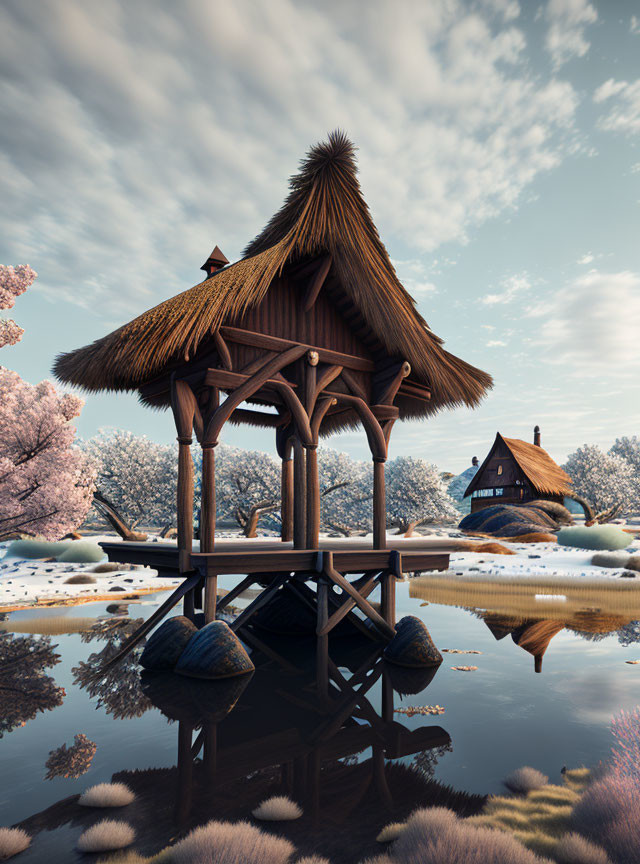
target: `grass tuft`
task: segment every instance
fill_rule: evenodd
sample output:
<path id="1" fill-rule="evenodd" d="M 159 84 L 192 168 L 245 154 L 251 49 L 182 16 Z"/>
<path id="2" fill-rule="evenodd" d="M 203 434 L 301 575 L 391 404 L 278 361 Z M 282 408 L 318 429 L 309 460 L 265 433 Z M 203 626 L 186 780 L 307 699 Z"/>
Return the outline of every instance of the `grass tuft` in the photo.
<path id="1" fill-rule="evenodd" d="M 537 770 L 529 766 L 523 766 L 506 777 L 503 782 L 506 787 L 512 791 L 521 794 L 526 794 L 533 790 L 538 789 L 548 784 L 549 778 Z"/>
<path id="2" fill-rule="evenodd" d="M 0 860 L 6 860 L 23 851 L 31 844 L 31 838 L 27 833 L 21 829 L 2 827 L 0 830 Z"/>
<path id="3" fill-rule="evenodd" d="M 252 812 L 253 817 L 262 821 L 288 821 L 300 818 L 304 813 L 297 803 L 285 796 L 275 796 L 265 800 L 255 809 Z"/>
<path id="4" fill-rule="evenodd" d="M 122 807 L 132 803 L 135 799 L 135 795 L 125 784 L 119 783 L 102 783 L 89 788 L 80 797 L 78 801 L 78 805 L 89 807 Z"/>
<path id="5" fill-rule="evenodd" d="M 555 856 L 559 864 L 611 864 L 611 860 L 603 848 L 595 845 L 577 833 L 570 833 L 562 837 L 555 850 Z"/>
<path id="6" fill-rule="evenodd" d="M 442 808 L 429 808 L 414 812 L 407 822 L 406 827 L 392 848 L 393 859 L 404 864 L 491 864 L 543 864 L 550 864 L 549 859 L 541 859 L 519 842 L 512 834 L 478 825 L 471 819 L 458 819 L 453 811 Z"/>
<path id="7" fill-rule="evenodd" d="M 248 864 L 288 864 L 295 850 L 294 846 L 287 840 L 276 835 L 266 833 L 247 822 L 232 823 L 228 822 L 211 821 L 206 825 L 196 828 L 169 851 L 172 864 Z"/>
<path id="8" fill-rule="evenodd" d="M 395 841 L 406 827 L 406 823 L 390 823 L 384 827 L 376 837 L 376 841 L 380 843 L 389 843 Z"/>
<path id="9" fill-rule="evenodd" d="M 79 838 L 77 842 L 77 848 L 83 852 L 98 852 L 121 849 L 131 844 L 135 839 L 135 833 L 132 827 L 124 822 L 112 820 L 103 820 L 85 831 Z"/>

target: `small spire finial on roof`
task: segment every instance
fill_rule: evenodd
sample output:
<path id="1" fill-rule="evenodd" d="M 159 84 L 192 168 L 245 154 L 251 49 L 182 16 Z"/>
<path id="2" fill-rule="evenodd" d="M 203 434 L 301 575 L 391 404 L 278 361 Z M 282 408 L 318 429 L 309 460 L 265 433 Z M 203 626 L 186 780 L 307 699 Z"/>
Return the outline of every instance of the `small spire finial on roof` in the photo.
<path id="1" fill-rule="evenodd" d="M 206 272 L 207 276 L 211 276 L 212 274 L 226 265 L 230 262 L 228 260 L 217 245 L 216 245 L 208 258 L 200 269 Z"/>
<path id="2" fill-rule="evenodd" d="M 541 445 L 541 437 L 540 428 L 537 424 L 534 428 L 534 439 L 533 441 L 534 445 L 540 447 Z"/>

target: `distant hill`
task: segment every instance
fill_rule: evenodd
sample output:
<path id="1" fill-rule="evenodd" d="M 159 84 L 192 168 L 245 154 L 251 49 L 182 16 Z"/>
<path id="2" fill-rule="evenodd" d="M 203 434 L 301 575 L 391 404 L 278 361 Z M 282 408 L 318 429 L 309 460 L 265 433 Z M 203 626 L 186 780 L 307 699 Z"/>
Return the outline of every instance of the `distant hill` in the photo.
<path id="1" fill-rule="evenodd" d="M 479 469 L 479 465 L 472 465 L 451 480 L 448 486 L 448 493 L 454 499 L 457 508 L 461 514 L 466 515 L 470 513 L 471 501 L 471 497 L 467 498 L 463 498 L 465 490 Z"/>

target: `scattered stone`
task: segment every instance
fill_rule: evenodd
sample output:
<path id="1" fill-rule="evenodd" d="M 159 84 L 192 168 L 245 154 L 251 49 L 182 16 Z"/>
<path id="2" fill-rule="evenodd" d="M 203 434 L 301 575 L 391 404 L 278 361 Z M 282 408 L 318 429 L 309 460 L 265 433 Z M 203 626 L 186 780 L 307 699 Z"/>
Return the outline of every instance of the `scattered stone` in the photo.
<path id="1" fill-rule="evenodd" d="M 113 586 L 108 589 L 109 593 L 110 592 L 122 591 L 123 593 L 126 589 L 121 586 Z"/>
<path id="2" fill-rule="evenodd" d="M 120 564 L 116 562 L 104 562 L 98 564 L 93 568 L 92 572 L 97 573 L 105 573 L 121 571 L 129 569 L 129 565 L 124 564 Z"/>
<path id="3" fill-rule="evenodd" d="M 188 643 L 197 631 L 196 627 L 190 620 L 183 616 L 177 616 L 167 620 L 153 632 L 148 640 L 140 658 L 140 663 L 144 668 L 152 670 L 163 670 L 174 669 Z"/>
<path id="4" fill-rule="evenodd" d="M 592 566 L 597 566 L 606 568 L 617 569 L 628 567 L 628 561 L 630 557 L 627 552 L 600 552 L 593 555 L 590 562 Z"/>
<path id="5" fill-rule="evenodd" d="M 241 675 L 254 671 L 255 667 L 239 639 L 224 621 L 212 621 L 194 634 L 184 650 L 176 666 L 175 672 L 191 677 L 215 679 Z"/>
<path id="6" fill-rule="evenodd" d="M 636 578 L 637 573 L 630 571 L 625 571 L 620 574 L 620 578 Z"/>
<path id="7" fill-rule="evenodd" d="M 541 557 L 541 555 L 537 554 L 529 554 L 528 557 L 530 559 L 540 559 Z"/>
<path id="8" fill-rule="evenodd" d="M 631 555 L 628 559 L 625 566 L 629 570 L 640 571 L 640 553 L 635 555 Z"/>
<path id="9" fill-rule="evenodd" d="M 463 654 L 475 654 L 479 655 L 484 653 L 478 650 L 468 649 L 442 649 L 442 653 Z"/>
<path id="10" fill-rule="evenodd" d="M 445 708 L 439 705 L 433 706 L 418 706 L 402 707 L 394 709 L 395 713 L 405 714 L 408 718 L 417 715 L 425 716 L 430 715 L 439 715 L 445 712 Z"/>
<path id="11" fill-rule="evenodd" d="M 127 583 L 132 583 L 135 581 L 131 578 L 125 578 L 123 581 Z"/>
<path id="12" fill-rule="evenodd" d="M 438 665 L 444 660 L 435 645 L 424 622 L 415 616 L 405 616 L 396 625 L 396 635 L 384 650 L 384 657 L 387 661 L 403 666 L 418 668 Z"/>
<path id="13" fill-rule="evenodd" d="M 98 581 L 94 577 L 88 574 L 78 573 L 64 580 L 64 584 L 94 584 Z"/>

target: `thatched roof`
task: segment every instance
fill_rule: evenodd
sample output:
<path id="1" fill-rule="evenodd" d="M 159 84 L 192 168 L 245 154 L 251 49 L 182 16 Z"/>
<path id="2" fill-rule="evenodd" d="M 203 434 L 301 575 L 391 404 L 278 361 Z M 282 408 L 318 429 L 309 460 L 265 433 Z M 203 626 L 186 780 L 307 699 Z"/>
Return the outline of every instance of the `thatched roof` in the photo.
<path id="1" fill-rule="evenodd" d="M 366 324 L 388 355 L 411 363 L 413 380 L 431 388 L 432 402 L 401 406 L 401 417 L 430 413 L 441 407 L 462 404 L 474 407 L 492 385 L 491 377 L 444 350 L 441 339 L 434 334 L 417 311 L 414 301 L 399 281 L 360 191 L 353 145 L 342 133 L 335 131 L 326 142 L 313 147 L 290 183 L 290 193 L 281 209 L 246 249 L 243 258 L 183 293 L 165 301 L 92 344 L 61 355 L 55 360 L 54 373 L 59 379 L 91 391 L 136 389 L 191 359 L 221 325 L 241 319 L 242 314 L 262 302 L 271 284 L 288 266 L 305 259 L 332 254 L 334 272 L 342 290 L 358 310 Z"/>
<path id="2" fill-rule="evenodd" d="M 517 439 L 507 438 L 497 433 L 495 441 L 488 455 L 466 490 L 465 497 L 469 495 L 478 488 L 485 488 L 481 485 L 483 471 L 500 442 L 504 444 L 533 488 L 542 494 L 561 495 L 571 494 L 571 478 L 565 473 L 542 447 Z"/>

